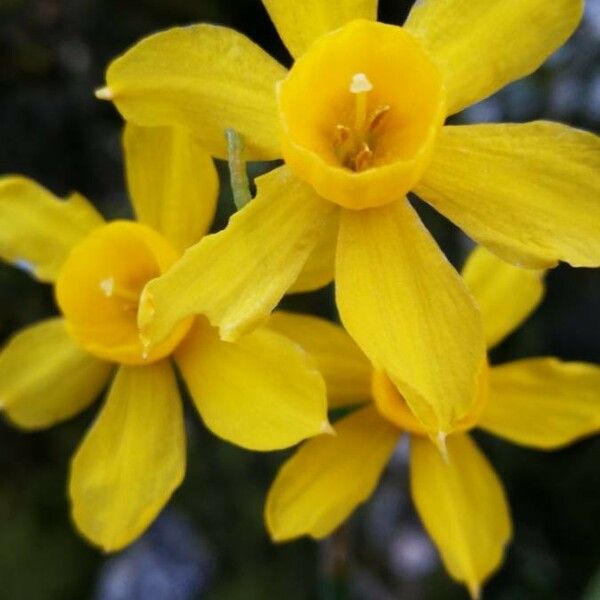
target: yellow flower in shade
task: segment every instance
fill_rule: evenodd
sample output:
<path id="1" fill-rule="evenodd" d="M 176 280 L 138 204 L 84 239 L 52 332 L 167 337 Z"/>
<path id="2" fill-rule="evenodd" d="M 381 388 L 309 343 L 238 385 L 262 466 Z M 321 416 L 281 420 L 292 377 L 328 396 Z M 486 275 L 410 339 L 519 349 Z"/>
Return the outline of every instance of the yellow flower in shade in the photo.
<path id="1" fill-rule="evenodd" d="M 35 430 L 63 421 L 90 405 L 116 372 L 104 404 L 72 460 L 69 487 L 73 519 L 81 534 L 107 551 L 119 549 L 138 537 L 156 516 L 183 479 L 185 468 L 185 437 L 182 407 L 174 369 L 176 364 L 204 422 L 218 436 L 248 449 L 271 450 L 285 447 L 328 429 L 325 385 L 312 360 L 298 345 L 277 333 L 261 328 L 233 343 L 223 342 L 205 318 L 190 318 L 177 325 L 161 343 L 148 351 L 138 338 L 137 313 L 140 294 L 147 281 L 165 272 L 187 247 L 198 240 L 210 227 L 216 206 L 218 179 L 212 159 L 185 131 L 167 128 L 141 128 L 128 124 L 124 134 L 127 180 L 138 222 L 121 220 L 108 223 L 78 194 L 63 201 L 30 180 L 20 177 L 0 178 L 0 258 L 17 264 L 25 261 L 36 278 L 53 284 L 62 317 L 49 319 L 20 331 L 0 353 L 0 404 L 9 420 L 22 428 Z M 195 278 L 217 295 L 219 283 L 196 272 Z"/>
<path id="2" fill-rule="evenodd" d="M 600 142 L 594 135 L 549 122 L 512 125 L 443 126 L 446 118 L 533 71 L 571 35 L 582 15 L 582 0 L 422 0 L 416 3 L 404 27 L 376 23 L 377 0 L 262 0 L 295 62 L 289 72 L 243 35 L 224 27 L 203 25 L 172 29 L 146 38 L 112 63 L 99 97 L 112 100 L 126 119 L 141 125 L 177 125 L 193 130 L 212 156 L 226 158 L 225 128 L 234 128 L 244 139 L 248 160 L 284 158 L 286 164 L 257 180 L 257 195 L 223 231 L 198 243 L 166 274 L 146 286 L 138 321 L 150 343 L 158 344 L 189 314 L 204 314 L 227 341 L 265 320 L 285 292 L 313 289 L 331 281 L 335 269 L 337 303 L 343 323 L 373 363 L 390 377 L 432 439 L 441 439 L 460 425 L 475 406 L 485 363 L 484 327 L 470 294 L 422 224 L 405 196 L 411 190 L 505 260 L 531 268 L 547 268 L 562 260 L 579 267 L 600 265 Z M 219 283 L 217 295 L 197 273 Z"/>
<path id="3" fill-rule="evenodd" d="M 322 436 L 306 442 L 281 468 L 269 492 L 265 509 L 266 524 L 273 539 L 280 542 L 304 535 L 320 538 L 327 536 L 373 493 L 378 481 L 402 434 L 411 435 L 410 484 L 414 504 L 450 575 L 467 586 L 473 598 L 478 598 L 482 583 L 501 564 L 505 546 L 511 537 L 511 522 L 504 490 L 492 467 L 467 433 L 477 427 L 523 446 L 552 450 L 600 430 L 600 367 L 584 363 L 569 363 L 546 357 L 525 359 L 489 368 L 478 404 L 472 413 L 446 441 L 446 457 L 430 441 L 421 423 L 415 419 L 398 390 L 386 375 L 372 365 L 342 329 L 321 319 L 277 311 L 271 318 L 271 328 L 293 338 L 313 353 L 326 379 L 332 409 L 357 404 L 369 397 L 373 400 L 335 423 L 336 436 Z M 503 262 L 481 247 L 472 254 L 464 269 L 464 277 L 481 305 L 489 347 L 495 344 L 519 325 L 537 305 L 543 295 L 542 272 L 521 270 Z"/>

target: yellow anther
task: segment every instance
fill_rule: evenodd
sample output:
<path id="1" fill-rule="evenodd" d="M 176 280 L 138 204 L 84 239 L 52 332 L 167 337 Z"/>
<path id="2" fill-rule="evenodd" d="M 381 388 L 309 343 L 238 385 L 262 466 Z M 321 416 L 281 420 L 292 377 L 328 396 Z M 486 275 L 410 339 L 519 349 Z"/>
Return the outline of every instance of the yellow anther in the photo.
<path id="1" fill-rule="evenodd" d="M 369 134 L 376 133 L 381 126 L 390 110 L 390 105 L 383 105 L 375 109 L 375 110 L 371 115 L 367 126 L 367 130 Z"/>
<path id="2" fill-rule="evenodd" d="M 371 166 L 373 157 L 373 153 L 371 149 L 367 144 L 363 142 L 360 149 L 357 153 L 354 160 L 354 170 L 358 172 L 362 171 Z"/>

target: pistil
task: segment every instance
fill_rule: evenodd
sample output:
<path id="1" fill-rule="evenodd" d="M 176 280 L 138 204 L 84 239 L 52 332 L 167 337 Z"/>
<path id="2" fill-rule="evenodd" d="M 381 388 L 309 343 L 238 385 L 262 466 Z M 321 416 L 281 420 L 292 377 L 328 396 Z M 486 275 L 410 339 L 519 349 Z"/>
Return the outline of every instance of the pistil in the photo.
<path id="1" fill-rule="evenodd" d="M 355 73 L 352 78 L 349 88 L 350 93 L 355 96 L 355 104 L 354 123 L 352 128 L 342 124 L 336 124 L 334 139 L 334 147 L 337 158 L 343 166 L 356 172 L 360 172 L 372 166 L 374 155 L 375 135 L 380 132 L 382 123 L 390 109 L 389 105 L 378 106 L 370 116 L 367 110 L 368 95 L 373 89 L 373 85 L 364 73 Z"/>

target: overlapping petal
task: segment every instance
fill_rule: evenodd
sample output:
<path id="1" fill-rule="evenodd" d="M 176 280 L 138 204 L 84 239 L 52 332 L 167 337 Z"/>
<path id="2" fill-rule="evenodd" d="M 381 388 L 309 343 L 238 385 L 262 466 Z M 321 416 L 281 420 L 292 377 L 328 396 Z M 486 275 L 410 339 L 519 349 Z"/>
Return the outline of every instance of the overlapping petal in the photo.
<path id="1" fill-rule="evenodd" d="M 176 352 L 176 359 L 198 411 L 209 429 L 219 436 L 242 447 L 255 450 L 272 450 L 288 447 L 303 439 L 329 430 L 325 384 L 312 359 L 301 347 L 273 331 L 259 329 L 232 343 L 220 341 L 216 328 L 210 327 L 205 319 L 198 319 L 193 330 Z"/>
<path id="2" fill-rule="evenodd" d="M 300 2 L 291 2 L 287 0 L 262 0 L 283 41 L 293 57 L 298 58 L 312 43 L 318 37 L 342 26 L 348 22 L 358 18 L 373 20 L 377 19 L 377 10 L 378 0 L 304 0 Z"/>
<path id="3" fill-rule="evenodd" d="M 485 580 L 501 563 L 505 547 L 511 536 L 511 524 L 508 504 L 500 481 L 489 463 L 467 434 L 457 434 L 448 437 L 447 444 L 448 458 L 447 463 L 435 447 L 427 439 L 416 436 L 411 439 L 411 456 L 410 475 L 412 496 L 423 524 L 436 545 L 447 570 L 457 580 L 466 584 L 474 599 L 478 598 L 481 585 Z"/>
<path id="4" fill-rule="evenodd" d="M 285 69 L 255 44 L 243 35 L 225 27 L 201 24 L 171 29 L 145 38 L 112 63 L 107 70 L 107 87 L 98 93 L 100 97 L 113 100 L 125 119 L 143 126 L 180 126 L 192 130 L 199 143 L 215 157 L 227 158 L 225 128 L 234 128 L 244 139 L 246 157 L 252 160 L 280 158 L 279 131 L 275 98 L 275 88 L 277 81 L 285 77 Z"/>
<path id="5" fill-rule="evenodd" d="M 120 367 L 101 412 L 84 439 L 72 462 L 69 490 L 73 518 L 80 532 L 92 542 L 107 551 L 118 550 L 139 536 L 155 518 L 183 479 L 185 468 L 185 435 L 181 403 L 173 370 L 168 360 L 141 367 Z"/>
<path id="6" fill-rule="evenodd" d="M 92 357 L 73 341 L 66 330 L 64 319 L 55 318 L 27 327 L 13 337 L 0 354 L 0 405 L 10 420 L 19 426 L 28 429 L 44 428 L 72 417 L 93 402 L 107 382 L 112 368 L 110 364 Z"/>
<path id="7" fill-rule="evenodd" d="M 488 348 L 493 347 L 519 326 L 538 306 L 544 294 L 543 271 L 519 268 L 502 260 L 480 245 L 470 255 L 462 270 L 463 278 L 476 299 L 482 314 Z"/>
<path id="8" fill-rule="evenodd" d="M 278 542 L 305 535 L 320 538 L 325 537 L 343 522 L 355 508 L 372 494 L 387 463 L 402 433 L 381 417 L 373 407 L 365 407 L 335 423 L 336 436 L 323 436 L 307 441 L 281 468 L 269 492 L 265 509 L 265 519 L 272 538 Z"/>
<path id="9" fill-rule="evenodd" d="M 460 277 L 448 262 L 407 201 L 402 200 L 381 208 L 359 211 L 342 211 L 336 268 L 337 302 L 344 325 L 375 366 L 388 373 L 417 417 L 432 434 L 447 433 L 470 412 L 476 400 L 478 381 L 486 359 L 481 319 L 473 299 Z"/>
<path id="10" fill-rule="evenodd" d="M 516 443 L 537 448 L 550 449 L 560 447 L 580 438 L 600 431 L 600 366 L 577 362 L 563 362 L 555 358 L 542 357 L 511 362 L 490 370 L 490 396 L 480 420 L 481 427 L 499 436 Z"/>
<path id="11" fill-rule="evenodd" d="M 80 195 L 74 194 L 65 200 L 59 199 L 47 190 L 33 181 L 22 176 L 8 176 L 0 178 L 0 259 L 19 264 L 28 269 L 36 278 L 46 282 L 53 281 L 72 247 L 93 229 L 103 223 L 103 219 L 89 203 Z"/>
<path id="12" fill-rule="evenodd" d="M 328 216 L 318 241 L 315 247 L 309 255 L 303 268 L 288 293 L 299 293 L 313 291 L 325 286 L 332 282 L 334 278 L 335 262 L 335 256 L 339 226 L 339 211 L 335 210 Z"/>
<path id="13" fill-rule="evenodd" d="M 127 180 L 130 195 L 138 220 L 150 226 L 163 235 L 181 252 L 198 241 L 210 229 L 215 213 L 219 188 L 219 180 L 213 160 L 188 131 L 181 128 L 163 127 L 141 128 L 129 122 L 125 128 L 123 141 Z"/>
<path id="14" fill-rule="evenodd" d="M 446 81 L 449 114 L 455 113 L 467 106 L 485 98 L 511 82 L 533 72 L 557 49 L 568 39 L 580 21 L 583 10 L 583 0 L 488 0 L 477 2 L 471 0 L 418 0 L 413 8 L 405 26 L 422 41 L 444 72 Z"/>
<path id="15" fill-rule="evenodd" d="M 500 124 L 446 127 L 440 134 L 432 163 L 416 190 L 419 195 L 463 229 L 468 235 L 506 260 L 517 265 L 533 268 L 551 267 L 561 260 L 580 267 L 600 266 L 600 137 L 555 123 L 541 121 L 522 125 Z"/>
<path id="16" fill-rule="evenodd" d="M 371 383 L 372 367 L 368 360 L 356 344 L 342 328 L 326 320 L 310 316 L 281 311 L 276 311 L 268 321 L 268 327 L 295 341 L 307 351 L 315 360 L 318 368 L 326 383 L 329 408 L 338 408 L 368 401 L 371 395 Z"/>
<path id="17" fill-rule="evenodd" d="M 179 261 L 163 276 L 150 282 L 145 289 L 140 308 L 139 322 L 145 336 L 153 343 L 159 342 L 169 335 L 175 325 L 190 314 L 205 314 L 214 326 L 219 326 L 222 338 L 231 341 L 266 318 L 295 280 L 317 242 L 328 216 L 334 209 L 333 205 L 319 198 L 310 187 L 294 177 L 286 167 L 280 167 L 257 180 L 258 192 L 256 198 L 232 217 L 228 227 L 219 233 L 205 237 L 201 242 L 189 249 Z"/>

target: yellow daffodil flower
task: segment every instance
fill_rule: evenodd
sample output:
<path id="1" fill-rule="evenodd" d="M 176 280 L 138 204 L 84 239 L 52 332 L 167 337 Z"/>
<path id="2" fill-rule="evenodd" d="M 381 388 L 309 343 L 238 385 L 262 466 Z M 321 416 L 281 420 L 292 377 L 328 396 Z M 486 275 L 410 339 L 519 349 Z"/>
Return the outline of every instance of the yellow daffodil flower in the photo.
<path id="1" fill-rule="evenodd" d="M 373 493 L 378 481 L 402 434 L 411 435 L 410 482 L 414 504 L 451 577 L 466 584 L 473 598 L 477 598 L 483 581 L 500 566 L 505 547 L 511 536 L 511 522 L 505 494 L 494 470 L 468 434 L 475 426 L 520 445 L 544 449 L 557 448 L 600 430 L 600 367 L 583 363 L 569 363 L 546 357 L 521 360 L 490 368 L 478 403 L 472 413 L 446 441 L 445 457 L 428 438 L 422 424 L 414 418 L 399 390 L 382 371 L 372 365 L 340 327 L 313 317 L 275 312 L 271 319 L 271 328 L 295 339 L 313 354 L 326 378 L 331 407 L 356 405 L 370 396 L 373 403 L 360 407 L 335 423 L 336 437 L 324 436 L 307 441 L 281 468 L 268 495 L 265 511 L 266 524 L 274 541 L 284 541 L 306 534 L 318 539 L 328 535 Z M 480 304 L 484 317 L 488 346 L 496 344 L 522 322 L 540 301 L 543 292 L 542 271 L 526 271 L 504 263 L 481 247 L 471 255 L 463 274 Z"/>
<path id="2" fill-rule="evenodd" d="M 98 97 L 112 100 L 126 119 L 141 125 L 177 125 L 191 129 L 213 156 L 226 159 L 225 129 L 234 129 L 243 137 L 248 160 L 284 158 L 286 164 L 257 180 L 257 197 L 233 218 L 226 229 L 191 248 L 165 276 L 156 279 L 144 290 L 139 323 L 150 343 L 158 344 L 189 314 L 204 314 L 228 341 L 266 319 L 286 291 L 314 289 L 331 280 L 335 269 L 337 302 L 343 323 L 374 364 L 387 373 L 434 440 L 458 428 L 476 403 L 485 362 L 483 326 L 472 298 L 405 198 L 410 189 L 507 261 L 536 268 L 553 266 L 561 259 L 577 266 L 600 265 L 600 141 L 591 134 L 548 122 L 514 125 L 444 126 L 445 118 L 493 93 L 510 82 L 532 72 L 571 35 L 582 15 L 582 0 L 470 0 L 419 0 L 402 28 L 376 22 L 377 0 L 262 0 L 295 63 L 288 72 L 245 36 L 223 26 L 201 25 L 172 29 L 146 38 L 112 63 Z M 218 283 L 217 294 L 197 272 Z"/>
<path id="3" fill-rule="evenodd" d="M 0 259 L 27 265 L 38 280 L 53 283 L 61 316 L 28 327 L 11 339 L 0 354 L 0 406 L 10 421 L 30 431 L 61 422 L 89 406 L 117 371 L 103 406 L 72 460 L 69 489 L 74 522 L 84 536 L 107 551 L 119 549 L 138 537 L 156 516 L 183 479 L 185 468 L 185 437 L 182 406 L 174 370 L 176 364 L 206 425 L 218 436 L 248 449 L 271 450 L 286 447 L 327 428 L 325 385 L 311 358 L 295 343 L 274 332 L 261 328 L 233 343 L 223 342 L 205 318 L 183 320 L 160 344 L 147 351 L 138 334 L 137 313 L 140 294 L 147 281 L 165 272 L 184 250 L 206 233 L 213 219 L 218 191 L 218 179 L 212 159 L 185 131 L 166 128 L 142 128 L 128 124 L 124 137 L 128 185 L 138 222 L 121 220 L 106 223 L 87 201 L 77 194 L 63 201 L 32 181 L 22 177 L 0 178 Z M 218 295 L 219 284 L 197 272 L 194 277 Z"/>

